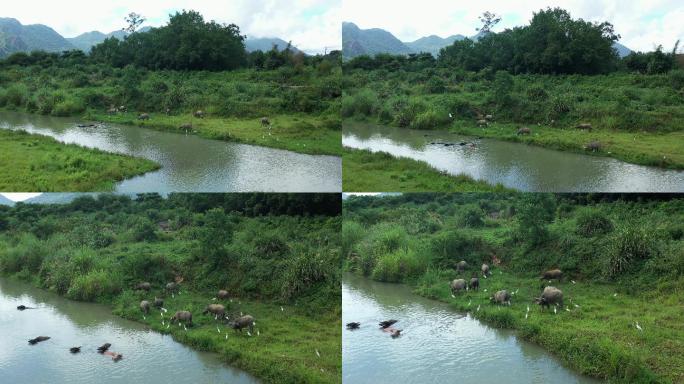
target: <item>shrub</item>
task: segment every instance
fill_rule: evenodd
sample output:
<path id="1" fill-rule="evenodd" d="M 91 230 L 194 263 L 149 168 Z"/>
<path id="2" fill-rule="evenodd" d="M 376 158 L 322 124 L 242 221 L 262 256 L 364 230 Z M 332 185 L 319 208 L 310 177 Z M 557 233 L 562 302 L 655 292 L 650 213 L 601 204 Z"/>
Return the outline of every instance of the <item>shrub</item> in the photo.
<path id="1" fill-rule="evenodd" d="M 471 205 L 464 208 L 459 218 L 460 224 L 465 227 L 478 228 L 484 226 L 484 214 L 482 210 L 478 207 Z"/>
<path id="2" fill-rule="evenodd" d="M 576 233 L 585 237 L 590 237 L 603 234 L 607 234 L 613 230 L 613 222 L 601 212 L 596 210 L 595 208 L 590 208 L 579 211 L 576 226 Z"/>
<path id="3" fill-rule="evenodd" d="M 388 282 L 400 282 L 409 277 L 416 277 L 424 271 L 424 267 L 417 257 L 414 251 L 402 249 L 382 256 L 377 260 L 377 263 L 373 269 L 372 276 L 376 280 Z"/>
<path id="4" fill-rule="evenodd" d="M 97 299 L 110 298 L 120 292 L 122 288 L 120 284 L 122 278 L 115 271 L 95 270 L 84 275 L 80 275 L 75 278 L 67 292 L 67 297 L 75 300 L 88 301 L 97 301 Z"/>
<path id="5" fill-rule="evenodd" d="M 447 125 L 450 121 L 447 112 L 443 111 L 437 111 L 433 109 L 430 109 L 418 114 L 415 118 L 411 124 L 411 128 L 418 129 L 434 129 L 441 126 Z"/>
<path id="6" fill-rule="evenodd" d="M 647 259 L 653 256 L 657 253 L 656 245 L 651 235 L 644 229 L 634 224 L 628 224 L 618 229 L 609 241 L 607 245 L 607 250 L 608 256 L 605 270 L 609 277 L 615 277 L 633 271 Z"/>

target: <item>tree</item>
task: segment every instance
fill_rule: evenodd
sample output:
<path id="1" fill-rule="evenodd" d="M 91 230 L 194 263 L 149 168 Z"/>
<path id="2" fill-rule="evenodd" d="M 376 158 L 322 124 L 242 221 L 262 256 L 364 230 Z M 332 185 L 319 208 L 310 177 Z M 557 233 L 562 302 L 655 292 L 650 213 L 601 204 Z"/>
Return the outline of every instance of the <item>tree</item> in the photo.
<path id="1" fill-rule="evenodd" d="M 475 29 L 482 34 L 486 34 L 490 33 L 492 28 L 502 20 L 494 13 L 487 11 L 477 18 L 483 23 L 482 27 Z"/>
<path id="2" fill-rule="evenodd" d="M 125 21 L 127 22 L 128 26 L 122 29 L 124 31 L 129 34 L 135 33 L 138 28 L 146 21 L 146 18 L 143 16 L 134 12 L 130 12 L 126 18 L 125 16 Z"/>

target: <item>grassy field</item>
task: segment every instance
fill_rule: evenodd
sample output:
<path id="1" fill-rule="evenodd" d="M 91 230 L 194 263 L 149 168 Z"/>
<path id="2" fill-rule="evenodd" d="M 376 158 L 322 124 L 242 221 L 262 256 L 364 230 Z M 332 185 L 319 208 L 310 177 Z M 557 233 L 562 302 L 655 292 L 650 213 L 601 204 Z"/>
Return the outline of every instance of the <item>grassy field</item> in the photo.
<path id="1" fill-rule="evenodd" d="M 37 286 L 75 300 L 100 303 L 112 306 L 114 314 L 147 324 L 154 330 L 173 335 L 174 339 L 198 349 L 217 352 L 223 360 L 252 374 L 268 383 L 341 383 L 341 325 L 339 236 L 340 218 L 331 214 L 340 208 L 337 195 L 265 194 L 176 194 L 164 199 L 149 193 L 133 200 L 126 196 L 99 195 L 96 199 L 85 195 L 64 206 L 20 204 L 11 209 L 0 205 L 0 274 L 28 281 Z M 240 312 L 254 316 L 257 325 L 254 334 L 238 333 L 201 312 L 208 304 L 215 303 L 218 289 L 227 289 L 231 299 L 222 301 L 230 318 L 239 316 Z M 144 318 L 139 305 L 141 300 L 153 301 L 155 296 L 165 298 L 165 324 L 177 310 L 192 311 L 194 326 L 186 330 L 176 325 L 162 326 L 160 312 L 153 310 Z M 171 295 L 162 291 L 167 282 L 181 280 L 180 293 Z M 135 286 L 144 280 L 153 284 L 150 292 L 136 291 Z"/>
<path id="2" fill-rule="evenodd" d="M 353 196 L 346 200 L 342 236 L 345 269 L 381 281 L 406 283 L 413 287 L 418 294 L 449 303 L 457 310 L 464 311 L 492 326 L 517 330 L 518 336 L 539 344 L 582 373 L 617 383 L 679 383 L 684 381 L 684 318 L 682 293 L 684 286 L 683 226 L 684 204 L 680 198 L 601 195 L 475 194 L 409 194 L 399 197 L 374 198 Z M 565 307 L 542 311 L 534 302 L 546 284 L 563 290 Z M 452 296 L 448 283 L 457 278 L 468 278 L 480 274 L 480 289 Z M 512 293 L 512 306 L 493 305 L 488 298 L 502 288 Z M 541 272 L 555 267 L 562 269 L 565 277 L 560 281 L 540 281 Z M 478 269 L 484 261 L 493 266 L 494 257 L 499 264 L 485 280 Z M 463 273 L 456 272 L 455 263 L 465 259 L 470 267 Z"/>
<path id="3" fill-rule="evenodd" d="M 296 152 L 318 155 L 341 155 L 341 131 L 338 126 L 339 119 L 317 117 L 304 115 L 280 115 L 270 117 L 271 129 L 263 127 L 260 119 L 208 117 L 202 119 L 194 118 L 191 114 L 175 116 L 168 116 L 164 114 L 151 114 L 150 120 L 140 121 L 135 114 L 127 113 L 112 115 L 97 113 L 87 113 L 84 118 L 99 121 L 132 125 L 173 132 L 185 132 L 180 127 L 185 124 L 192 124 L 194 133 L 204 138 L 230 141 L 288 150 Z"/>
<path id="4" fill-rule="evenodd" d="M 158 165 L 152 161 L 118 154 L 113 154 L 98 150 L 85 148 L 77 145 L 60 143 L 49 137 L 1 129 L 0 134 L 0 191 L 24 191 L 39 192 L 60 191 L 64 192 L 105 191 L 112 190 L 117 182 L 158 169 Z"/>
<path id="5" fill-rule="evenodd" d="M 424 163 L 416 160 L 405 158 L 398 158 L 386 153 L 374 153 L 370 151 L 344 148 L 343 153 L 343 190 L 350 192 L 376 192 L 381 191 L 404 192 L 434 191 L 441 192 L 469 192 L 502 191 L 506 189 L 502 186 L 493 186 L 485 182 L 477 181 L 466 175 L 453 176 L 439 171 Z"/>
<path id="6" fill-rule="evenodd" d="M 583 148 L 592 141 L 600 142 L 600 150 L 591 154 L 614 157 L 632 163 L 678 169 L 684 168 L 684 135 L 684 71 L 678 69 L 667 74 L 649 75 L 617 72 L 612 74 L 592 76 L 572 75 L 555 76 L 547 75 L 511 75 L 506 72 L 494 73 L 490 71 L 472 72 L 437 67 L 413 70 L 346 70 L 344 74 L 344 94 L 341 109 L 343 118 L 364 118 L 381 124 L 418 129 L 444 129 L 456 132 L 513 141 L 523 141 L 553 149 L 588 152 Z M 477 126 L 477 120 L 491 115 L 490 125 L 484 130 Z M 520 127 L 530 127 L 532 134 L 524 137 L 515 135 Z M 593 126 L 592 132 L 580 132 L 574 126 L 587 123 Z"/>

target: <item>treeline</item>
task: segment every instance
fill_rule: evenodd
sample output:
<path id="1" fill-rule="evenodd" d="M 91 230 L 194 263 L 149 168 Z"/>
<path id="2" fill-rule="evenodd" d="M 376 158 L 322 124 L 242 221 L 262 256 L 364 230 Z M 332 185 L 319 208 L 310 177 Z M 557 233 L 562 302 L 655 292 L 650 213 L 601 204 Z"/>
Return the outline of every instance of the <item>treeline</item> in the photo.
<path id="1" fill-rule="evenodd" d="M 364 56 L 357 57 L 344 64 L 346 69 L 360 69 L 371 70 L 376 69 L 418 71 L 428 68 L 440 67 L 457 68 L 469 71 L 507 71 L 513 74 L 529 73 L 540 74 L 602 74 L 623 70 L 634 71 L 650 74 L 664 73 L 676 68 L 677 64 L 675 55 L 678 43 L 670 53 L 663 52 L 662 45 L 656 51 L 646 53 L 634 52 L 621 60 L 613 45 L 619 38 L 610 22 L 592 23 L 579 19 L 573 19 L 567 11 L 560 8 L 548 9 L 535 13 L 529 25 L 508 29 L 499 33 L 485 32 L 476 40 L 466 39 L 454 42 L 451 46 L 443 48 L 436 59 L 429 54 L 416 54 L 407 56 L 382 54 L 374 57 Z"/>
<path id="2" fill-rule="evenodd" d="M 92 48 L 89 55 L 79 50 L 57 53 L 50 53 L 39 51 L 28 53 L 21 52 L 15 53 L 0 62 L 0 67 L 37 65 L 66 67 L 82 64 L 103 64 L 117 68 L 121 68 L 131 65 L 152 70 L 197 70 L 220 71 L 248 68 L 271 70 L 283 67 L 322 66 L 333 67 L 341 61 L 341 54 L 338 50 L 326 55 L 307 56 L 300 52 L 296 52 L 290 47 L 274 47 L 268 52 L 257 51 L 249 53 L 245 50 L 244 36 L 240 34 L 240 28 L 234 24 L 224 25 L 211 21 L 207 22 L 200 13 L 193 11 L 181 11 L 171 16 L 167 25 L 142 32 L 133 32 L 121 40 L 111 37 Z"/>

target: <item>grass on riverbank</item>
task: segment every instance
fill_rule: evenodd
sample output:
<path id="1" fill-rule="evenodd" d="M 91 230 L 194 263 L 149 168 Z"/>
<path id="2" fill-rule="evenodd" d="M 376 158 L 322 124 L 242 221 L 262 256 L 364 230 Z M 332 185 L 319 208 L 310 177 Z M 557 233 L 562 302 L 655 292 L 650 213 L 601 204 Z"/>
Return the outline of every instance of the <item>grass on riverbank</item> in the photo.
<path id="1" fill-rule="evenodd" d="M 109 153 L 72 144 L 64 144 L 45 136 L 31 134 L 21 131 L 13 131 L 2 129 L 0 133 L 0 190 L 21 192 L 25 191 L 38 192 L 61 191 L 61 192 L 106 191 L 112 190 L 117 182 L 158 169 L 159 165 L 150 160 Z"/>
<path id="2" fill-rule="evenodd" d="M 453 176 L 439 171 L 433 168 L 426 163 L 406 158 L 398 158 L 383 152 L 375 153 L 364 150 L 353 149 L 344 147 L 343 152 L 343 190 L 350 192 L 375 192 L 382 191 L 405 192 L 431 191 L 440 192 L 466 192 L 505 191 L 504 187 L 500 185 L 494 186 L 482 181 L 477 181 L 466 175 Z"/>
<path id="3" fill-rule="evenodd" d="M 164 114 L 151 114 L 150 120 L 139 120 L 135 114 L 129 113 L 124 113 L 113 115 L 92 112 L 86 113 L 85 118 L 98 121 L 131 125 L 173 132 L 185 132 L 180 127 L 185 124 L 192 124 L 194 133 L 204 138 L 230 141 L 288 150 L 296 152 L 317 155 L 341 155 L 341 132 L 339 119 L 300 115 L 283 115 L 273 116 L 269 118 L 271 125 L 270 129 L 262 126 L 261 119 L 230 118 L 210 117 L 200 119 L 187 115 L 168 116 Z"/>
<path id="4" fill-rule="evenodd" d="M 174 339 L 200 350 L 216 352 L 228 363 L 252 373 L 267 382 L 278 383 L 331 383 L 340 382 L 341 373 L 340 364 L 341 315 L 332 311 L 313 317 L 294 305 L 284 305 L 245 299 L 222 300 L 229 313 L 238 316 L 240 312 L 254 316 L 256 320 L 255 333 L 249 336 L 245 330 L 237 333 L 220 321 L 216 321 L 213 315 L 200 314 L 207 304 L 217 302 L 207 298 L 215 297 L 215 293 L 203 293 L 184 291 L 172 298 L 160 291 L 144 295 L 129 291 L 121 295 L 116 301 L 114 313 L 120 316 L 147 324 L 156 331 L 173 335 Z M 156 296 L 165 298 L 165 305 L 169 312 L 161 316 L 161 311 L 153 310 L 144 319 L 139 307 L 140 300 L 152 298 Z M 176 324 L 168 325 L 169 319 L 176 310 L 188 310 L 192 312 L 194 326 L 186 330 Z M 163 318 L 166 325 L 161 324 Z"/>
<path id="5" fill-rule="evenodd" d="M 651 134 L 640 132 L 625 132 L 595 129 L 590 132 L 583 131 L 571 128 L 561 129 L 545 126 L 530 126 L 531 135 L 517 135 L 519 124 L 507 124 L 493 123 L 485 129 L 478 127 L 474 124 L 462 121 L 454 123 L 448 127 L 449 131 L 457 133 L 536 145 L 543 147 L 592 155 L 612 157 L 630 163 L 676 169 L 684 169 L 684 131 Z M 600 143 L 600 148 L 596 150 L 587 150 L 586 146 L 591 143 Z"/>
<path id="6" fill-rule="evenodd" d="M 520 336 L 543 346 L 580 372 L 614 382 L 647 383 L 678 383 L 684 381 L 684 318 L 682 294 L 684 285 L 684 201 L 675 197 L 655 195 L 573 194 L 561 195 L 505 193 L 475 194 L 409 194 L 379 198 L 352 196 L 345 200 L 342 239 L 345 269 L 381 281 L 406 283 L 414 287 L 418 294 L 452 304 L 455 309 L 471 312 L 473 316 L 495 327 L 517 329 Z M 480 289 L 452 297 L 448 283 L 454 279 L 478 276 L 482 262 L 492 264 L 494 260 L 501 264 L 488 279 L 480 278 Z M 532 299 L 540 295 L 544 285 L 554 285 L 563 291 L 566 307 L 542 313 Z M 511 307 L 491 305 L 489 297 L 502 288 L 514 293 Z M 559 267 L 566 277 L 560 282 L 539 281 L 541 271 Z M 463 259 L 471 266 L 463 273 L 456 272 L 455 265 Z"/>

